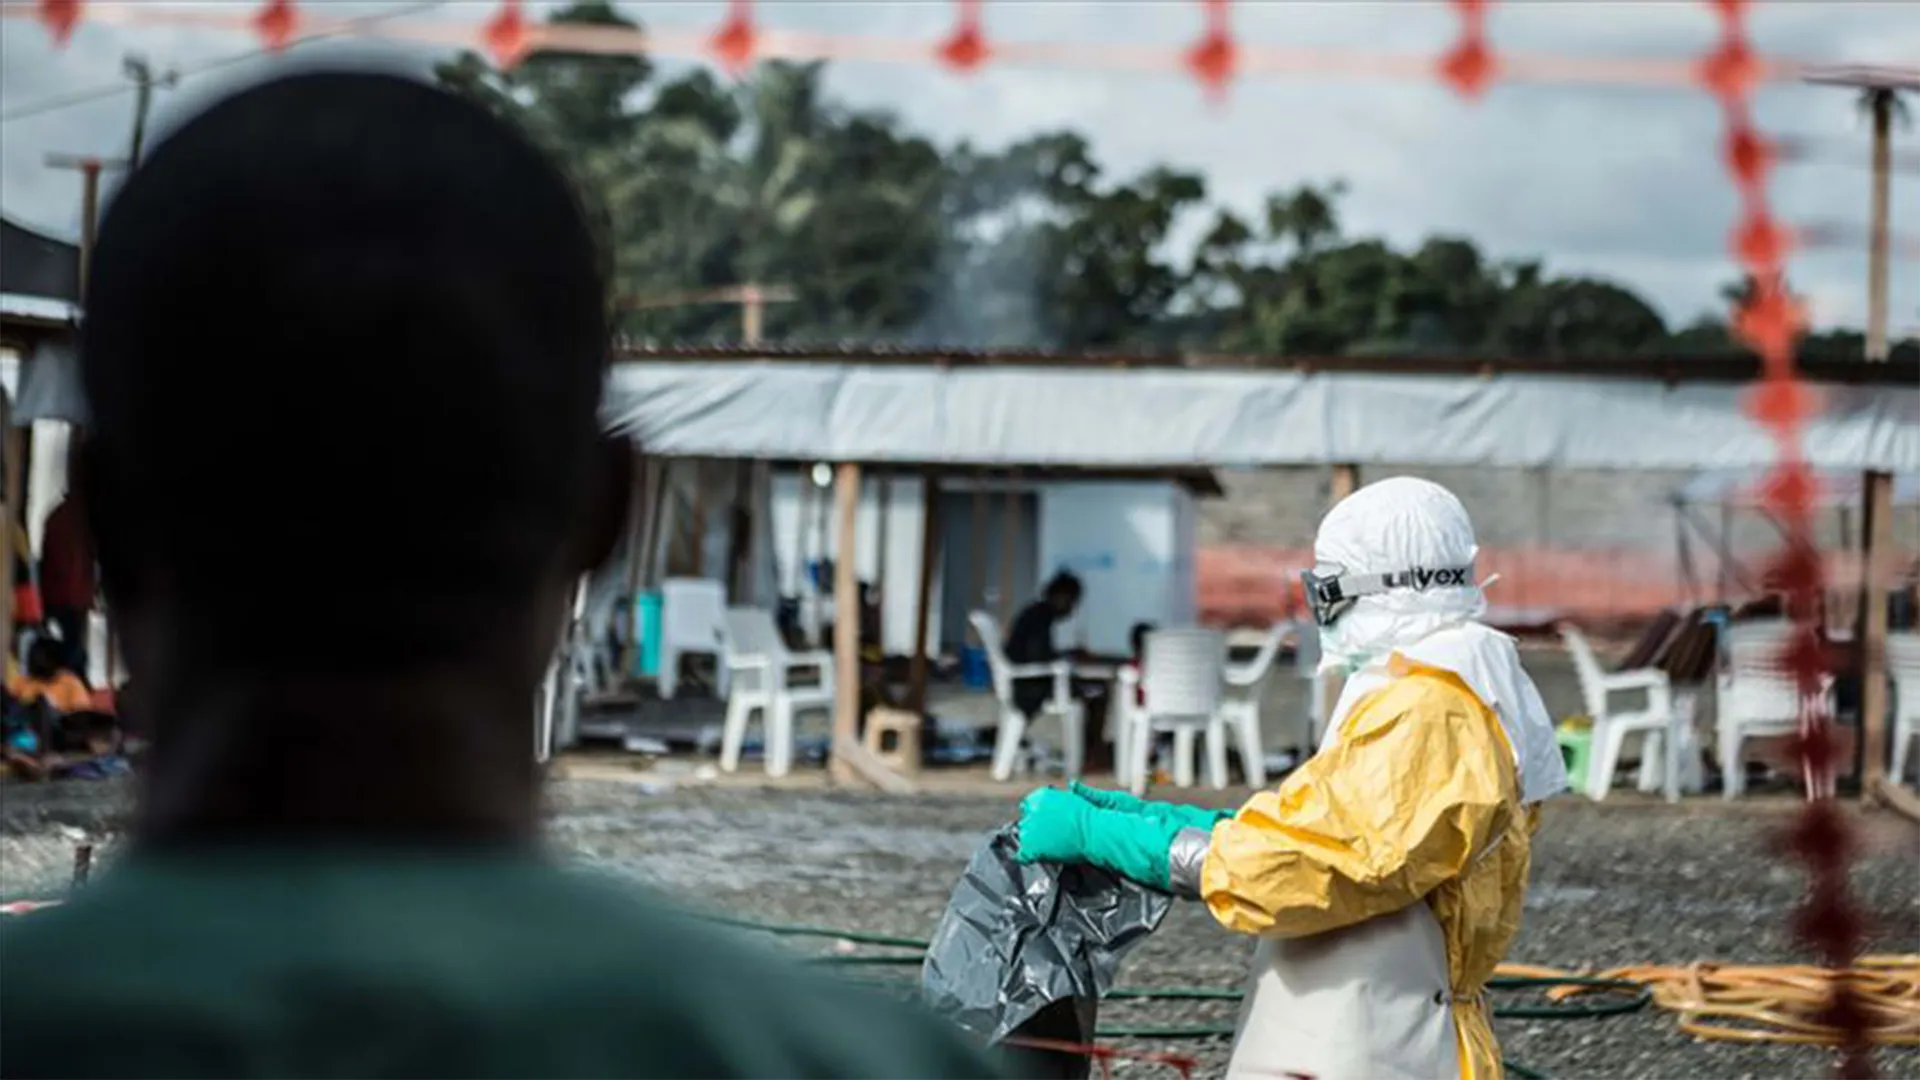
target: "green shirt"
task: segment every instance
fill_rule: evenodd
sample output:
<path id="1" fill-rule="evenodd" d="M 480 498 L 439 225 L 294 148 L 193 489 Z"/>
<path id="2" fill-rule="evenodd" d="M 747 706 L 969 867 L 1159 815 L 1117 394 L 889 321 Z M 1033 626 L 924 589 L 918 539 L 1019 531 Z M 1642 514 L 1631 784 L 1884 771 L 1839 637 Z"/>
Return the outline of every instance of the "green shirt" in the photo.
<path id="1" fill-rule="evenodd" d="M 1000 1068 L 950 1027 L 906 1004 L 835 980 L 605 881 L 521 856 L 232 851 L 192 856 L 135 853 L 61 907 L 0 921 L 0 1075 L 23 1077 L 635 1077 L 956 1078 L 1000 1075 Z"/>

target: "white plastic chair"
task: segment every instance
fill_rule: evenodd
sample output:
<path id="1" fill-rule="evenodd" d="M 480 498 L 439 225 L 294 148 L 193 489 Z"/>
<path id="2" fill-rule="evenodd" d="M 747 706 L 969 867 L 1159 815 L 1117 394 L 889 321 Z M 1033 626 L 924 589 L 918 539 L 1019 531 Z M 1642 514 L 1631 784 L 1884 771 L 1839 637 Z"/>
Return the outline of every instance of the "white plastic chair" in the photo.
<path id="1" fill-rule="evenodd" d="M 1745 772 L 1742 750 L 1746 739 L 1787 735 L 1798 732 L 1803 695 L 1793 675 L 1784 668 L 1779 657 L 1791 640 L 1794 624 L 1782 619 L 1734 625 L 1727 630 L 1726 662 L 1717 685 L 1717 739 L 1724 798 L 1734 799 L 1744 792 Z M 1819 693 L 1821 707 L 1830 708 L 1831 677 L 1825 678 Z"/>
<path id="2" fill-rule="evenodd" d="M 1887 670 L 1893 686 L 1894 702 L 1891 732 L 1893 742 L 1891 776 L 1897 782 L 1904 782 L 1905 768 L 1913 742 L 1920 739 L 1920 633 L 1904 632 L 1889 635 L 1887 646 Z"/>
<path id="3" fill-rule="evenodd" d="M 720 768 L 729 773 L 737 771 L 749 721 L 756 710 L 762 714 L 765 748 L 764 761 L 768 776 L 785 776 L 790 770 L 796 743 L 794 720 L 797 713 L 810 709 L 832 710 L 834 702 L 833 656 L 823 651 L 792 653 L 787 649 L 770 612 L 753 608 L 731 608 L 725 612 L 725 649 L 722 662 L 731 680 L 723 729 Z M 789 680 L 793 672 L 817 671 L 815 684 L 795 686 Z"/>
<path id="4" fill-rule="evenodd" d="M 1294 674 L 1307 682 L 1307 704 L 1305 756 L 1311 756 L 1317 749 L 1323 734 L 1321 728 L 1328 721 L 1327 680 L 1319 674 L 1319 665 L 1321 656 L 1319 627 L 1309 619 L 1292 623 L 1294 647 Z"/>
<path id="5" fill-rule="evenodd" d="M 1085 716 L 1083 704 L 1072 694 L 1071 663 L 1065 659 L 1043 664 L 1014 664 L 1007 658 L 998 622 L 986 611 L 972 611 L 968 617 L 986 652 L 995 696 L 1001 709 L 991 774 L 996 781 L 1006 781 L 1024 761 L 1021 751 L 1028 731 L 1028 717 L 1016 706 L 1013 692 L 1015 679 L 1048 678 L 1052 680 L 1051 692 L 1038 715 L 1057 717 L 1062 731 L 1065 770 L 1069 779 L 1076 779 L 1083 773 Z"/>
<path id="6" fill-rule="evenodd" d="M 1137 796 L 1145 792 L 1150 772 L 1149 760 L 1155 731 L 1173 731 L 1175 783 L 1185 787 L 1194 783 L 1194 740 L 1206 735 L 1208 784 L 1217 789 L 1228 786 L 1225 730 L 1218 717 L 1225 678 L 1225 636 L 1216 631 L 1197 629 L 1155 631 L 1147 635 L 1141 679 L 1145 690 L 1145 707 L 1133 712 L 1124 742 L 1129 757 L 1123 779 Z"/>
<path id="7" fill-rule="evenodd" d="M 1608 673 L 1602 669 L 1586 636 L 1570 623 L 1557 626 L 1576 670 L 1585 704 L 1593 723 L 1593 752 L 1586 780 L 1586 795 L 1597 801 L 1606 798 L 1627 736 L 1637 734 L 1643 737 L 1637 787 L 1644 792 L 1662 790 L 1669 803 L 1679 800 L 1681 772 L 1679 754 L 1684 741 L 1680 729 L 1680 713 L 1675 709 L 1669 675 L 1658 667 Z M 1635 710 L 1618 710 L 1612 702 L 1616 693 L 1643 693 L 1645 705 Z"/>
<path id="8" fill-rule="evenodd" d="M 1114 773 L 1116 783 L 1123 785 L 1129 784 L 1129 768 L 1133 759 L 1130 740 L 1139 728 L 1145 712 L 1139 691 L 1141 676 L 1139 668 L 1132 663 L 1119 668 L 1115 675 L 1114 698 L 1107 713 L 1107 724 L 1113 746 Z"/>
<path id="9" fill-rule="evenodd" d="M 688 655 L 706 655 L 716 658 L 716 694 L 725 698 L 728 689 L 726 664 L 719 662 L 724 643 L 726 602 L 724 587 L 720 582 L 702 578 L 669 578 L 662 583 L 661 647 L 659 653 L 658 688 L 662 699 L 672 699 L 677 690 L 681 657 Z"/>
<path id="10" fill-rule="evenodd" d="M 1219 728 L 1232 727 L 1239 743 L 1244 771 L 1248 785 L 1255 788 L 1264 787 L 1267 780 L 1264 757 L 1264 743 L 1260 715 L 1260 704 L 1280 646 L 1293 629 L 1289 622 L 1275 622 L 1265 634 L 1255 655 L 1247 663 L 1227 664 L 1224 670 L 1224 693 L 1214 724 Z M 1209 740 L 1225 740 L 1226 732 L 1209 732 Z"/>

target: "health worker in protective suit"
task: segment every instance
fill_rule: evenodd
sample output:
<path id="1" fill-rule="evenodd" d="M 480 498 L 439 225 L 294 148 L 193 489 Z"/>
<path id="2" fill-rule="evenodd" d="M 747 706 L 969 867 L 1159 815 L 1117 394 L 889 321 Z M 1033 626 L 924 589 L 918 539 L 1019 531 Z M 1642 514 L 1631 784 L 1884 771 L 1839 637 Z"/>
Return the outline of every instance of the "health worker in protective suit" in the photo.
<path id="1" fill-rule="evenodd" d="M 1035 790 L 1021 804 L 1019 857 L 1024 861 L 1085 862 L 1204 903 L 1223 927 L 1260 939 L 1227 1074 L 1236 1077 L 1314 1076 L 1319 1080 L 1485 1080 L 1502 1074 L 1483 989 L 1519 928 L 1538 803 L 1565 788 L 1565 773 L 1546 711 L 1509 637 L 1476 622 L 1486 605 L 1472 568 L 1478 548 L 1464 506 L 1444 487 L 1398 477 L 1367 486 L 1336 506 L 1322 522 L 1306 587 L 1321 633 L 1323 668 L 1348 675 L 1322 747 L 1276 789 L 1258 793 L 1236 812 L 1207 810 L 1081 787 Z"/>

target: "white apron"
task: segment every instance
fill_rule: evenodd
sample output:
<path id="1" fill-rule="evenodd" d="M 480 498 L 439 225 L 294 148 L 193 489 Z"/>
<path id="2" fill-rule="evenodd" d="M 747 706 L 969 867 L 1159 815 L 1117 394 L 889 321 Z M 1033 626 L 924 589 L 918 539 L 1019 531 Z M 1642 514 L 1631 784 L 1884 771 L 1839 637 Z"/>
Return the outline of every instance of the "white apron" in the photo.
<path id="1" fill-rule="evenodd" d="M 1261 938 L 1227 1073 L 1228 1078 L 1311 1077 L 1315 1080 L 1460 1080 L 1458 1039 L 1452 1013 L 1444 939 L 1437 920 L 1424 901 L 1397 912 L 1329 933 L 1294 939 Z"/>

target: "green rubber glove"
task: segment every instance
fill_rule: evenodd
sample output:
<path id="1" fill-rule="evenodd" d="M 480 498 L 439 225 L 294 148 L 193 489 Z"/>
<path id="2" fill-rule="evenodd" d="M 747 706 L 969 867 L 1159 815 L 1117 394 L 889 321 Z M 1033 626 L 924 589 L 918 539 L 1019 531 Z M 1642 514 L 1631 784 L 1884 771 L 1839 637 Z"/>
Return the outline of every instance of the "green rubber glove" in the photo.
<path id="1" fill-rule="evenodd" d="M 1035 790 L 1022 801 L 1018 829 L 1020 842 L 1016 857 L 1021 862 L 1088 863 L 1160 891 L 1171 891 L 1169 848 L 1183 825 L 1145 815 L 1101 808 L 1065 789 L 1044 788 Z"/>
<path id="2" fill-rule="evenodd" d="M 1174 822 L 1185 828 L 1194 828 L 1210 832 L 1216 824 L 1233 816 L 1234 811 L 1209 809 L 1168 802 L 1143 800 L 1122 791 L 1093 788 L 1074 781 L 1070 788 L 1072 793 L 1101 809 L 1148 816 L 1164 821 Z"/>

